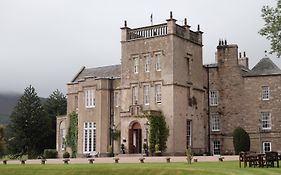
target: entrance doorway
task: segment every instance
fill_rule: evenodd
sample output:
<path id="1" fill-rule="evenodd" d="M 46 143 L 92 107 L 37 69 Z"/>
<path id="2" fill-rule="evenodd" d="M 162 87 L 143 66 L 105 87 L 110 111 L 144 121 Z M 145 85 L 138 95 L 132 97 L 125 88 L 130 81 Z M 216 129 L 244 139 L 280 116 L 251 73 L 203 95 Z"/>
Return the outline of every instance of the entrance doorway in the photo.
<path id="1" fill-rule="evenodd" d="M 129 130 L 129 140 L 128 145 L 129 143 L 129 153 L 132 154 L 138 154 L 142 152 L 142 133 L 141 124 L 140 126 L 139 122 L 134 122 L 130 125 Z"/>

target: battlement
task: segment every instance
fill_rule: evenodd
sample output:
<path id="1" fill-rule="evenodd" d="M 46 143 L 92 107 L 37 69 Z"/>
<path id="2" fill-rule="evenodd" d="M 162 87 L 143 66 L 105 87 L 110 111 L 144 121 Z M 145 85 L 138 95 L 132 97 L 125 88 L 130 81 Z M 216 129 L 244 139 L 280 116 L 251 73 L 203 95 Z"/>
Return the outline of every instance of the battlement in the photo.
<path id="1" fill-rule="evenodd" d="M 177 19 L 173 19 L 172 12 L 170 12 L 170 18 L 166 20 L 168 22 L 166 23 L 165 23 L 154 25 L 131 29 L 131 28 L 127 27 L 127 21 L 124 22 L 124 27 L 121 28 L 122 32 L 122 36 L 121 41 L 128 41 L 144 39 L 159 37 L 161 37 L 169 35 L 175 35 L 184 39 L 188 40 L 197 44 L 202 45 L 202 36 L 203 32 L 200 31 L 200 26 L 198 25 L 197 31 L 194 31 L 190 30 L 190 26 L 188 25 L 187 24 L 187 20 L 185 17 L 184 24 L 183 26 L 176 24 Z"/>

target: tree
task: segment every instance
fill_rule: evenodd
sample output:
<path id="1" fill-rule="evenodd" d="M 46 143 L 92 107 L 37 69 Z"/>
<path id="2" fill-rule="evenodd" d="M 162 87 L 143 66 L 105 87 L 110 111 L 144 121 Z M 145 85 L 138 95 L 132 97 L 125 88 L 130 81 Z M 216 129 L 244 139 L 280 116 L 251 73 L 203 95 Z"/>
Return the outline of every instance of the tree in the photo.
<path id="1" fill-rule="evenodd" d="M 160 150 L 156 150 L 162 152 L 164 152 L 165 151 L 167 147 L 166 144 L 169 134 L 169 129 L 166 123 L 165 118 L 162 114 L 156 115 L 152 115 L 150 114 L 146 116 L 148 119 L 150 124 L 149 141 L 149 148 L 151 153 L 154 153 L 156 148 Z"/>
<path id="2" fill-rule="evenodd" d="M 261 30 L 259 32 L 262 36 L 266 36 L 266 37 L 271 43 L 271 52 L 269 53 L 276 53 L 279 58 L 281 55 L 281 0 L 278 0 L 277 3 L 277 7 L 273 8 L 274 7 L 264 6 L 263 5 L 262 11 L 262 15 L 261 15 L 265 22 L 265 24 Z"/>
<path id="3" fill-rule="evenodd" d="M 50 128 L 49 122 L 45 112 L 42 106 L 39 98 L 36 93 L 34 87 L 30 86 L 25 89 L 23 96 L 21 96 L 10 117 L 11 121 L 9 126 L 10 134 L 8 140 L 8 148 L 10 152 L 14 157 L 18 157 L 27 154 L 29 158 L 36 158 L 38 155 L 42 154 L 46 144 L 48 143 L 47 136 L 48 131 Z"/>
<path id="4" fill-rule="evenodd" d="M 233 141 L 235 152 L 235 154 L 239 154 L 242 150 L 243 151 L 245 152 L 250 150 L 250 139 L 249 135 L 243 128 L 239 127 L 238 127 L 234 130 L 233 135 Z"/>
<path id="5" fill-rule="evenodd" d="M 0 159 L 4 154 L 4 126 L 2 125 L 0 125 Z"/>
<path id="6" fill-rule="evenodd" d="M 46 145 L 47 148 L 52 149 L 56 148 L 56 116 L 62 115 L 66 114 L 67 104 L 66 96 L 58 90 L 56 90 L 49 96 L 47 100 L 44 104 L 44 108 L 47 113 L 49 119 L 51 123 L 51 129 L 49 133 L 48 134 L 48 138 L 47 138 L 49 141 L 48 145 Z"/>

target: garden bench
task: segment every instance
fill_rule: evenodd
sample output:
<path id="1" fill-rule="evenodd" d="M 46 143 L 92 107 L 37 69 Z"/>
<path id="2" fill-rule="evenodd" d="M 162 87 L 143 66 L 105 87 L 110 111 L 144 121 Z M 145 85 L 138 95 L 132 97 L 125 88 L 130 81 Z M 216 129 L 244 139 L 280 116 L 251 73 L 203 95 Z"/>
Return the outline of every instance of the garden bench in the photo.
<path id="1" fill-rule="evenodd" d="M 114 157 L 113 160 L 116 162 L 114 163 L 119 163 L 119 158 L 118 157 Z"/>
<path id="2" fill-rule="evenodd" d="M 69 158 L 65 158 L 67 159 L 63 159 L 64 164 L 68 164 L 70 160 Z"/>
<path id="3" fill-rule="evenodd" d="M 170 157 L 166 157 L 166 162 L 169 163 L 170 163 L 171 158 Z"/>
<path id="4" fill-rule="evenodd" d="M 90 158 L 91 157 L 99 157 L 99 152 L 95 151 L 91 152 L 87 154 L 86 153 L 86 157 Z"/>
<path id="5" fill-rule="evenodd" d="M 25 164 L 26 160 L 20 160 L 21 164 Z"/>
<path id="6" fill-rule="evenodd" d="M 94 164 L 92 163 L 96 160 L 94 158 L 90 158 L 89 160 L 88 158 L 89 164 Z"/>
<path id="7" fill-rule="evenodd" d="M 276 162 L 278 168 L 279 166 L 279 162 L 278 153 L 276 152 L 271 151 L 273 152 L 266 152 L 265 155 L 265 159 L 266 167 L 270 166 L 273 167 L 274 167 L 274 163 Z"/>
<path id="8" fill-rule="evenodd" d="M 41 159 L 41 164 L 46 164 L 46 161 L 48 160 L 44 159 Z"/>
<path id="9" fill-rule="evenodd" d="M 142 158 L 139 158 L 140 163 L 144 163 L 145 158 L 144 157 L 140 157 Z"/>

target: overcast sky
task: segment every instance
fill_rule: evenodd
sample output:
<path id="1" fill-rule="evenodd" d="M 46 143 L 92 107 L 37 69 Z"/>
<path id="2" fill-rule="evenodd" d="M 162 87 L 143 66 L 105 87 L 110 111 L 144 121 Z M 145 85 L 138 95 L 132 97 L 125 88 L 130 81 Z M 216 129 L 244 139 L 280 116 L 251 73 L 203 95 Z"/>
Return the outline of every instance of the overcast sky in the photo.
<path id="1" fill-rule="evenodd" d="M 187 17 L 192 30 L 197 30 L 197 24 L 200 24 L 203 34 L 203 47 L 204 63 L 212 63 L 215 59 L 214 55 L 219 38 L 227 39 L 229 43 L 238 44 L 240 51 L 245 51 L 250 59 L 250 67 L 254 66 L 264 55 L 264 50 L 270 50 L 270 43 L 258 34 L 258 30 L 262 27 L 264 23 L 260 16 L 262 5 L 276 6 L 276 0 L 237 0 L 233 1 L 225 0 L 175 0 L 171 1 L 161 0 L 142 0 L 138 1 L 128 0 L 104 0 L 100 1 L 90 0 L 0 0 L 0 92 L 22 92 L 29 84 L 33 85 L 40 96 L 46 97 L 57 88 L 66 94 L 66 85 L 80 69 L 82 66 L 95 67 L 120 63 L 120 28 L 126 19 L 130 28 L 145 26 L 150 24 L 150 16 L 152 12 L 154 24 L 163 23 L 169 16 L 169 11 L 173 11 L 173 15 L 178 24 L 183 24 L 183 19 Z M 270 55 L 275 62 L 276 56 Z"/>

